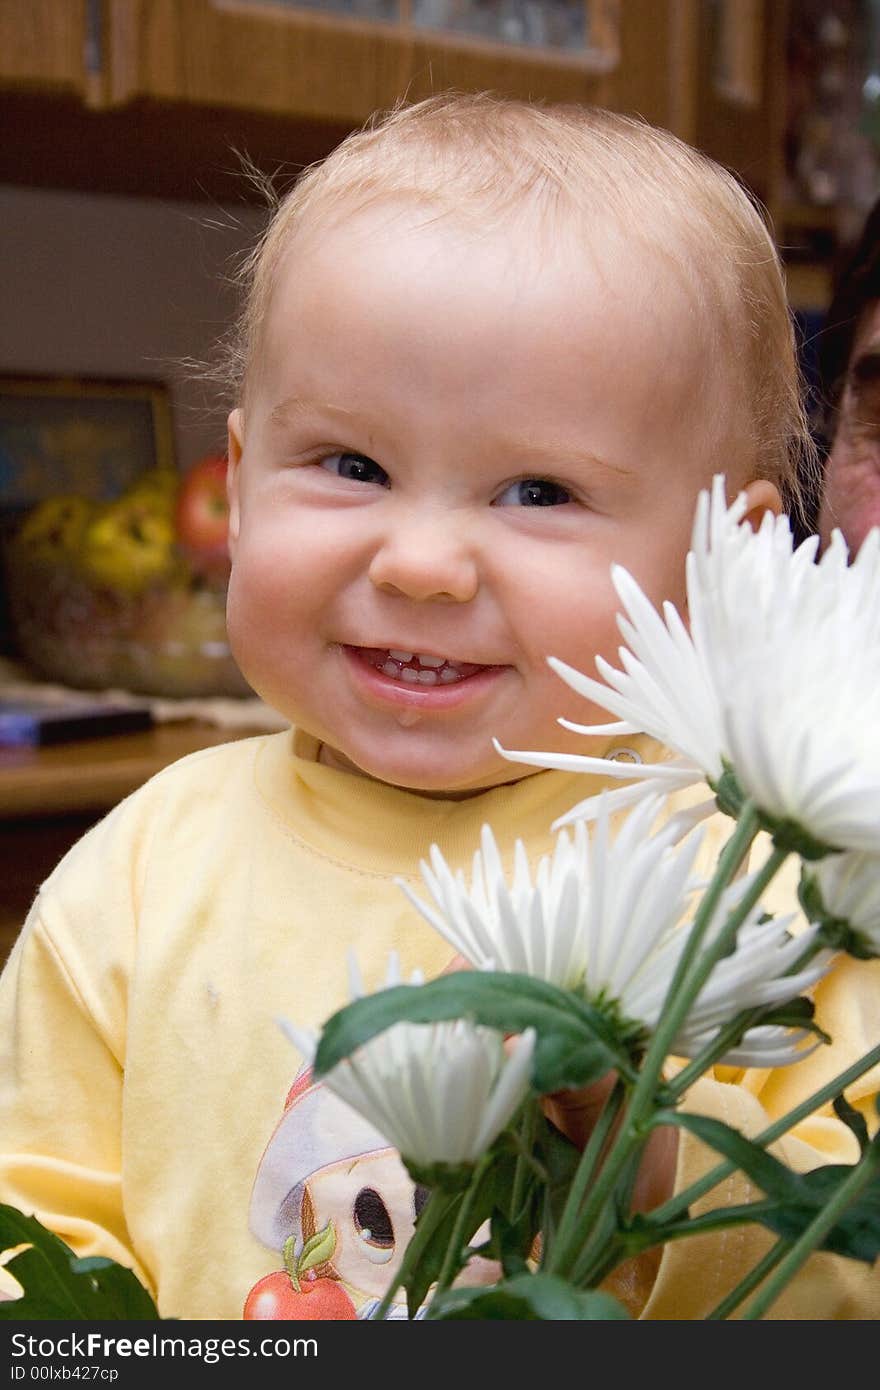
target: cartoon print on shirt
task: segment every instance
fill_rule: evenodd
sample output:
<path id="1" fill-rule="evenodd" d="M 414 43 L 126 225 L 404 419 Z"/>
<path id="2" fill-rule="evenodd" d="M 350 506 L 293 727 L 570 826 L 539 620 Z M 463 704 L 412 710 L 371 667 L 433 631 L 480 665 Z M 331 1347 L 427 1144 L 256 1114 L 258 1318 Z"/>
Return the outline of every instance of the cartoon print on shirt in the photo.
<path id="1" fill-rule="evenodd" d="M 300 1073 L 287 1095 L 283 1115 L 262 1156 L 253 1188 L 249 1216 L 250 1230 L 263 1245 L 279 1254 L 279 1268 L 253 1285 L 245 1304 L 244 1318 L 368 1318 L 374 1311 L 398 1269 L 428 1191 L 412 1181 L 396 1150 L 362 1117 L 313 1078 L 309 1067 Z M 497 1277 L 497 1266 L 479 1258 L 472 1260 L 461 1282 L 489 1283 Z M 408 1318 L 405 1291 L 400 1289 L 387 1315 L 391 1319 Z"/>

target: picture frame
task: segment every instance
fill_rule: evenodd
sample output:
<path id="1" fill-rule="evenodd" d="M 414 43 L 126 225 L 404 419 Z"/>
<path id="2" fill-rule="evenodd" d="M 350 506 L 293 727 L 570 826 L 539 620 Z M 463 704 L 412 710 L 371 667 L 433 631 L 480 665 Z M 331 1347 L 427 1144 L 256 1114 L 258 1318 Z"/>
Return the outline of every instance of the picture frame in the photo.
<path id="1" fill-rule="evenodd" d="M 0 510 L 17 513 L 48 497 L 73 492 L 95 500 L 113 500 L 142 473 L 152 469 L 175 469 L 171 402 L 167 385 L 161 380 L 28 375 L 24 376 L 0 375 Z"/>

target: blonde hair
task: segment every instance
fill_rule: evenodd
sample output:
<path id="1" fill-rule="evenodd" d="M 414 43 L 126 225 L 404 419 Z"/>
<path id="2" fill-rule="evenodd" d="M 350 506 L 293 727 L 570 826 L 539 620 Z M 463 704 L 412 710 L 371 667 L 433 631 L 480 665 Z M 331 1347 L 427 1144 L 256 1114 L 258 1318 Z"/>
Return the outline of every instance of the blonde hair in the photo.
<path id="1" fill-rule="evenodd" d="M 448 92 L 374 116 L 365 127 L 346 138 L 326 159 L 307 169 L 276 207 L 265 232 L 242 269 L 243 311 L 226 344 L 227 379 L 244 402 L 279 264 L 298 230 L 332 223 L 336 217 L 384 200 L 405 199 L 485 225 L 508 218 L 527 204 L 573 221 L 574 229 L 612 225 L 625 239 L 637 239 L 677 269 L 699 308 L 709 354 L 742 384 L 746 437 L 755 473 L 776 483 L 794 514 L 802 513 L 802 485 L 819 468 L 806 416 L 793 327 L 779 255 L 757 206 L 729 172 L 668 132 L 641 119 L 599 108 L 527 102 L 493 95 Z"/>

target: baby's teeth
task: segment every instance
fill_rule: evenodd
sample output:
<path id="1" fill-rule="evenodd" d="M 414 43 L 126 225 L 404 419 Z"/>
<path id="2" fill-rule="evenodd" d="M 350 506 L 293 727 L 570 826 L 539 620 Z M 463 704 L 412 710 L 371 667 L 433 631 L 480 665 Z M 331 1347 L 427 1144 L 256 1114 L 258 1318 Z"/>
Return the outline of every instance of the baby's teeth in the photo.
<path id="1" fill-rule="evenodd" d="M 403 667 L 400 671 L 400 676 L 405 682 L 412 683 L 418 683 L 419 679 L 419 673 L 414 669 L 410 667 Z"/>
<path id="2" fill-rule="evenodd" d="M 422 670 L 417 673 L 419 682 L 424 685 L 435 685 L 438 680 L 437 672 L 432 670 Z"/>
<path id="3" fill-rule="evenodd" d="M 433 668 L 438 668 L 442 666 L 446 659 L 442 657 L 420 654 L 417 659 L 422 667 Z"/>
<path id="4" fill-rule="evenodd" d="M 454 668 L 447 667 L 439 672 L 439 679 L 441 683 L 452 683 L 460 679 L 460 673 Z"/>
<path id="5" fill-rule="evenodd" d="M 399 670 L 398 665 L 392 661 L 387 661 L 381 668 L 384 674 L 390 677 L 397 677 Z"/>
<path id="6" fill-rule="evenodd" d="M 413 658 L 413 653 L 408 651 L 389 649 L 389 655 L 398 662 L 408 663 Z"/>

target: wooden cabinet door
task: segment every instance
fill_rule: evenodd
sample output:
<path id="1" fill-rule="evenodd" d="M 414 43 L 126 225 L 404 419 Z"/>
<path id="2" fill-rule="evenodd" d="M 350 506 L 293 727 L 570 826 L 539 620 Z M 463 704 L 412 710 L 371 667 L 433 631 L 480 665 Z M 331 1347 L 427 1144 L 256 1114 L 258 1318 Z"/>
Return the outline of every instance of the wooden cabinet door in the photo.
<path id="1" fill-rule="evenodd" d="M 87 96 L 89 84 L 87 39 L 91 37 L 86 21 L 95 19 L 95 9 L 90 10 L 87 0 L 4 0 L 0 7 L 0 83 L 11 88 L 77 93 Z"/>
<path id="2" fill-rule="evenodd" d="M 783 150 L 786 99 L 785 62 L 788 0 L 712 0 L 701 5 L 699 24 L 695 139 L 701 149 L 737 172 L 765 204 L 775 223 L 778 219 L 782 192 Z"/>
<path id="3" fill-rule="evenodd" d="M 139 98 L 241 108 L 306 119 L 359 124 L 373 112 L 404 98 L 414 100 L 451 87 L 467 90 L 489 89 L 522 97 L 594 103 L 634 111 L 676 129 L 681 128 L 694 75 L 681 64 L 682 16 L 692 17 L 697 0 L 582 0 L 591 42 L 583 50 L 536 48 L 521 44 L 488 42 L 444 30 L 419 28 L 413 22 L 385 23 L 345 17 L 328 9 L 300 8 L 272 0 L 255 5 L 239 0 L 108 0 L 106 93 L 111 105 Z M 413 0 L 400 0 L 402 16 L 413 16 Z"/>

